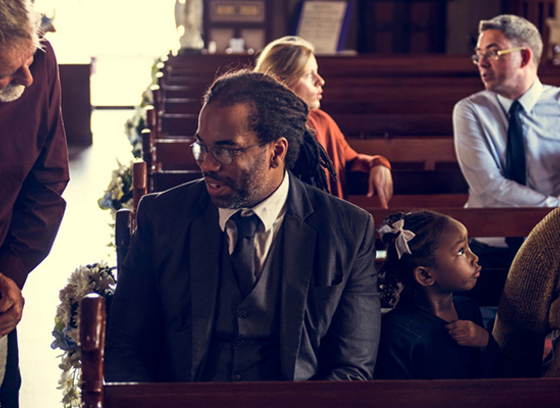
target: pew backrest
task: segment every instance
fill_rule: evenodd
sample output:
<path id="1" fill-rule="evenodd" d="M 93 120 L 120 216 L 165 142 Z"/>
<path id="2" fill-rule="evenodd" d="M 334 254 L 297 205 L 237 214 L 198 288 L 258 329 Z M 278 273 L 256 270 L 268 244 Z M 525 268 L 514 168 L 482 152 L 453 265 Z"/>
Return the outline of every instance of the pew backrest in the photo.
<path id="1" fill-rule="evenodd" d="M 105 300 L 97 295 L 89 295 L 81 302 L 80 315 L 80 345 L 82 356 L 82 408 L 151 408 L 155 407 L 178 408 L 243 408 L 261 405 L 265 401 L 268 408 L 337 408 L 341 407 L 418 408 L 471 408 L 475 407 L 496 408 L 510 407 L 521 408 L 550 408 L 558 406 L 558 391 L 560 387 L 560 378 L 526 379 L 429 380 L 402 380 L 340 381 L 325 382 L 319 381 L 224 383 L 103 383 L 103 355 L 105 328 Z"/>

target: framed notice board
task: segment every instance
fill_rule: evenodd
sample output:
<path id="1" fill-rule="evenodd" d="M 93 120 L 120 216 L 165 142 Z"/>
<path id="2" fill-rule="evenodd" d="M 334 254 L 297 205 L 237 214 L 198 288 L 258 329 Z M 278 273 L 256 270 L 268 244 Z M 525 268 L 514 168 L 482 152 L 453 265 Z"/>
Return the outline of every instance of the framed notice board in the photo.
<path id="1" fill-rule="evenodd" d="M 315 52 L 319 54 L 324 54 L 335 53 L 343 50 L 345 44 L 354 5 L 354 1 L 331 1 L 310 0 L 303 1 L 300 5 L 295 34 L 303 38 L 312 43 L 315 47 Z"/>
<path id="2" fill-rule="evenodd" d="M 270 30 L 269 31 L 272 8 L 272 0 L 205 0 L 204 17 L 204 36 L 207 47 L 210 42 L 215 42 L 217 52 L 223 52 L 229 47 L 231 39 L 242 39 L 246 50 L 251 49 L 255 50 L 262 49 L 268 42 L 272 40 Z"/>

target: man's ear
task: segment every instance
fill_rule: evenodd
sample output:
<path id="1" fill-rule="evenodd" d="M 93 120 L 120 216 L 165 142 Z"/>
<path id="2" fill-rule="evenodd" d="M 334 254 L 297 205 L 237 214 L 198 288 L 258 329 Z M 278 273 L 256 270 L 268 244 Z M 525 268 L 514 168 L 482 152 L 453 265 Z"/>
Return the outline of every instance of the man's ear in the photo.
<path id="1" fill-rule="evenodd" d="M 522 59 L 521 64 L 522 67 L 524 67 L 531 63 L 531 62 L 533 58 L 533 52 L 530 48 L 526 48 L 526 49 L 520 51 Z"/>
<path id="2" fill-rule="evenodd" d="M 430 269 L 422 266 L 419 266 L 414 269 L 413 274 L 414 278 L 416 282 L 423 286 L 432 286 L 435 282 L 435 280 L 430 271 Z"/>
<path id="3" fill-rule="evenodd" d="M 270 162 L 271 168 L 276 168 L 280 166 L 285 164 L 285 161 L 288 149 L 288 143 L 287 138 L 281 137 L 271 143 L 271 158 Z"/>

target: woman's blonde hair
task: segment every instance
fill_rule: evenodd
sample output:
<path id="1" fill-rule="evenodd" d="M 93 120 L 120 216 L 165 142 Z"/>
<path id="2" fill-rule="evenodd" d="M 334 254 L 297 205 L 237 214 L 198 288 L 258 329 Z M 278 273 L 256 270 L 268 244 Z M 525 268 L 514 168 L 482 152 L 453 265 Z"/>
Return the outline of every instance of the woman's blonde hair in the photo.
<path id="1" fill-rule="evenodd" d="M 270 42 L 262 51 L 257 60 L 255 70 L 257 72 L 264 73 L 272 76 L 289 86 L 304 73 L 306 64 L 314 52 L 314 46 L 309 42 L 297 36 L 286 36 Z"/>

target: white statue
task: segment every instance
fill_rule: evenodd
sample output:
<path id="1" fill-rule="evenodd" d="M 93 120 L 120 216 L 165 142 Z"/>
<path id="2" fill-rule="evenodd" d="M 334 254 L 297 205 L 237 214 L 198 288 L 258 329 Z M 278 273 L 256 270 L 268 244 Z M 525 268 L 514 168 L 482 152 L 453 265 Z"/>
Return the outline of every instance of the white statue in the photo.
<path id="1" fill-rule="evenodd" d="M 175 15 L 176 27 L 182 34 L 179 40 L 181 48 L 182 49 L 200 50 L 204 48 L 204 42 L 201 35 L 202 31 L 203 9 L 203 0 L 176 0 L 175 7 Z"/>

